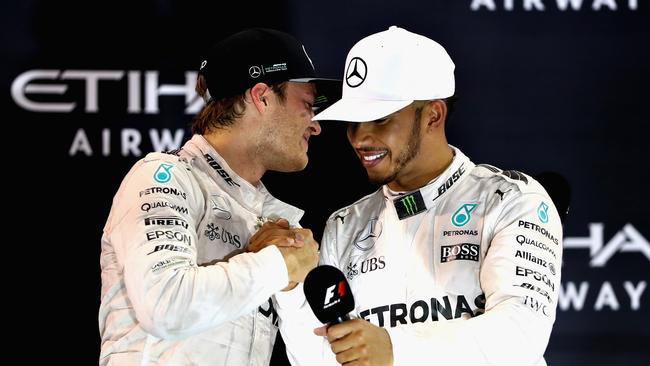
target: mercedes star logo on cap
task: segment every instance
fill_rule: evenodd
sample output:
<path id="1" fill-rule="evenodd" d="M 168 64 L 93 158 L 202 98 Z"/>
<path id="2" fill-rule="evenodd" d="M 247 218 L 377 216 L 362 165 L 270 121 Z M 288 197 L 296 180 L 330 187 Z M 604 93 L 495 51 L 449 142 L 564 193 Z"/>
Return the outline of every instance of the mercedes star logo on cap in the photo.
<path id="1" fill-rule="evenodd" d="M 252 78 L 256 78 L 260 76 L 261 74 L 261 69 L 257 66 L 251 66 L 249 69 L 249 74 Z"/>
<path id="2" fill-rule="evenodd" d="M 347 68 L 346 73 L 346 82 L 349 87 L 353 88 L 357 87 L 362 84 L 365 80 L 367 73 L 367 66 L 364 60 L 358 57 L 354 57 L 350 62 Z"/>

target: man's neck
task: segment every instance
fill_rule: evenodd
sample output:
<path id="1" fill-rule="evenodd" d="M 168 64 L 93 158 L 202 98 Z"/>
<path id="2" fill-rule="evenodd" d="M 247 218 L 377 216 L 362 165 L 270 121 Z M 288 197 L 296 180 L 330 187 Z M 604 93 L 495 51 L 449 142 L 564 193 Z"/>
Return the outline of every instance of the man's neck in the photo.
<path id="1" fill-rule="evenodd" d="M 262 165 L 255 157 L 253 143 L 254 139 L 251 138 L 250 134 L 245 136 L 240 129 L 229 127 L 212 132 L 203 136 L 227 163 L 234 172 L 254 186 L 258 185 L 261 178 L 264 174 L 265 170 Z"/>
<path id="2" fill-rule="evenodd" d="M 418 161 L 411 162 L 413 165 L 409 167 L 410 173 L 403 174 L 402 176 L 387 184 L 390 189 L 398 192 L 413 191 L 426 185 L 445 171 L 451 164 L 454 157 L 453 150 L 446 143 L 426 149 L 422 149 L 419 154 Z"/>

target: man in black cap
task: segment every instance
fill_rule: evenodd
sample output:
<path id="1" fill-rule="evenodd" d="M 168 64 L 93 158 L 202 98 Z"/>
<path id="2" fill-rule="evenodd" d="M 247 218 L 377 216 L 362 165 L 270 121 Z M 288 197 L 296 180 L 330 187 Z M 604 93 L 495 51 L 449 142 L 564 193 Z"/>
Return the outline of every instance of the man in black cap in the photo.
<path id="1" fill-rule="evenodd" d="M 102 340 L 100 365 L 268 365 L 277 331 L 277 316 L 271 298 L 276 292 L 293 288 L 318 262 L 318 246 L 309 230 L 298 228 L 303 211 L 282 202 L 270 195 L 260 180 L 266 171 L 292 172 L 306 168 L 309 138 L 321 132 L 320 123 L 311 120 L 314 106 L 333 100 L 318 92 L 341 89 L 334 80 L 317 79 L 314 68 L 302 44 L 286 33 L 268 29 L 250 29 L 234 35 L 215 45 L 202 63 L 196 89 L 207 104 L 192 122 L 193 137 L 179 150 L 166 153 L 151 153 L 135 164 L 123 181 L 114 199 L 101 242 L 102 290 L 99 323 Z M 274 217 L 283 217 L 275 229 L 263 231 L 253 237 L 258 227 Z M 262 249 L 246 250 L 250 239 L 266 244 Z"/>

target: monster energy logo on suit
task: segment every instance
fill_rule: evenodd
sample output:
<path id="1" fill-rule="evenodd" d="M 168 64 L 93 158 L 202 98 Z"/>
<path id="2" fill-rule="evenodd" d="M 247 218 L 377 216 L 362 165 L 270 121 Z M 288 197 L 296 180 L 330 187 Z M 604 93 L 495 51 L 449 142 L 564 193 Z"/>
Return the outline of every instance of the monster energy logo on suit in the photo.
<path id="1" fill-rule="evenodd" d="M 407 195 L 402 196 L 393 200 L 394 205 L 399 218 L 401 220 L 415 215 L 426 210 L 426 205 L 425 205 L 420 191 L 416 191 Z"/>

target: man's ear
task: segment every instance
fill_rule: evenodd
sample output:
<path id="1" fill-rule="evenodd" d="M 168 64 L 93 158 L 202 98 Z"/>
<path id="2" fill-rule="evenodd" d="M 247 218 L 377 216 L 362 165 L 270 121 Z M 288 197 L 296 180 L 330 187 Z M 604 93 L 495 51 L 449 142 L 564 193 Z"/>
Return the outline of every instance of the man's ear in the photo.
<path id="1" fill-rule="evenodd" d="M 437 99 L 438 100 L 429 101 L 425 106 L 424 111 L 424 115 L 427 120 L 427 128 L 437 129 L 442 126 L 447 114 L 447 107 L 444 101 Z"/>
<path id="2" fill-rule="evenodd" d="M 267 98 L 270 92 L 272 92 L 271 88 L 267 84 L 263 83 L 256 83 L 250 90 L 251 101 L 255 106 L 257 110 L 261 112 L 268 107 L 268 103 Z"/>

